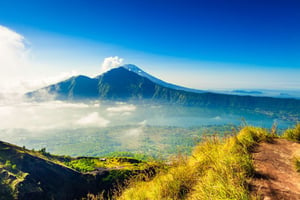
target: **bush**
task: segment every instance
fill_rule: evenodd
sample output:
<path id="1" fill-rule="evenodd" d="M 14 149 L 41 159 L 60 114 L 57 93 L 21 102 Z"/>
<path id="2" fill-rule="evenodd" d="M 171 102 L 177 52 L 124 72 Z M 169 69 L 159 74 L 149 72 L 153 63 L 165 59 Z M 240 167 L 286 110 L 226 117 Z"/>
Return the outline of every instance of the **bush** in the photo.
<path id="1" fill-rule="evenodd" d="M 300 123 L 298 123 L 298 125 L 297 123 L 293 129 L 287 129 L 284 133 L 282 137 L 289 140 L 300 142 Z"/>
<path id="2" fill-rule="evenodd" d="M 85 158 L 83 159 L 73 160 L 73 161 L 66 163 L 66 165 L 80 172 L 87 172 L 95 170 L 95 166 L 96 166 L 93 160 L 94 159 Z"/>
<path id="3" fill-rule="evenodd" d="M 4 167 L 9 170 L 16 171 L 17 167 L 16 164 L 12 164 L 11 161 L 7 160 L 5 163 Z"/>
<path id="4" fill-rule="evenodd" d="M 245 147 L 248 151 L 252 149 L 254 146 L 256 144 L 263 141 L 267 142 L 271 142 L 273 138 L 273 136 L 268 133 L 266 129 L 248 126 L 249 127 L 244 127 L 239 133 L 237 136 L 237 139 L 241 145 Z"/>
<path id="5" fill-rule="evenodd" d="M 300 149 L 294 153 L 294 161 L 297 172 L 299 172 L 300 174 Z"/>

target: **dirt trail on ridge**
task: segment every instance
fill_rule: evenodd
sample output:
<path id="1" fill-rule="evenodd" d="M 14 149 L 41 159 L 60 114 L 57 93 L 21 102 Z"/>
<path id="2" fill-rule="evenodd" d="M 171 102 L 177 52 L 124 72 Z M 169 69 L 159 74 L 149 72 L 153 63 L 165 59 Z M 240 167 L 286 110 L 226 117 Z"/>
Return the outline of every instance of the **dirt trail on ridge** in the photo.
<path id="1" fill-rule="evenodd" d="M 300 156 L 300 144 L 295 142 L 288 141 L 283 139 L 276 139 L 271 143 L 262 143 L 257 146 L 252 154 L 256 173 L 255 177 L 251 180 L 250 184 L 251 194 L 261 197 L 257 199 L 268 200 L 300 200 L 300 173 L 296 171 L 296 170 L 293 158 L 296 155 Z"/>

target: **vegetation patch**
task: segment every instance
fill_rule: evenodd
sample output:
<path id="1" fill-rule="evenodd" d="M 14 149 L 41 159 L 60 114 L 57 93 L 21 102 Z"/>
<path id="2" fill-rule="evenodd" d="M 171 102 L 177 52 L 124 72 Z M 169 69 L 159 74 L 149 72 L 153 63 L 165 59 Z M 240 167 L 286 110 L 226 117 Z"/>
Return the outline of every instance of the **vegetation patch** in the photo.
<path id="1" fill-rule="evenodd" d="M 286 130 L 283 135 L 283 138 L 294 141 L 299 142 L 300 142 L 300 123 L 299 123 L 293 128 L 291 128 Z"/>
<path id="2" fill-rule="evenodd" d="M 131 170 L 143 170 L 148 168 L 152 165 L 154 165 L 154 162 L 148 162 L 128 157 L 111 157 L 107 158 L 89 157 L 79 157 L 65 163 L 67 166 L 80 172 L 90 172 L 98 170 L 98 171 L 103 170 L 112 170 L 116 169 Z"/>
<path id="3" fill-rule="evenodd" d="M 299 172 L 300 174 L 300 159 L 296 159 L 295 162 L 297 172 Z"/>
<path id="4" fill-rule="evenodd" d="M 123 194 L 117 198 L 122 200 L 133 199 L 145 200 L 150 199 L 209 199 L 250 199 L 250 195 L 247 186 L 248 179 L 252 176 L 254 172 L 251 158 L 250 151 L 256 143 L 263 141 L 269 141 L 271 138 L 270 134 L 264 129 L 253 127 L 246 127 L 241 130 L 237 136 L 222 138 L 213 136 L 207 137 L 195 148 L 191 157 L 182 156 L 177 159 L 168 170 L 161 171 L 153 180 L 144 181 L 138 180 L 133 180 L 130 184 L 129 188 L 124 190 Z"/>

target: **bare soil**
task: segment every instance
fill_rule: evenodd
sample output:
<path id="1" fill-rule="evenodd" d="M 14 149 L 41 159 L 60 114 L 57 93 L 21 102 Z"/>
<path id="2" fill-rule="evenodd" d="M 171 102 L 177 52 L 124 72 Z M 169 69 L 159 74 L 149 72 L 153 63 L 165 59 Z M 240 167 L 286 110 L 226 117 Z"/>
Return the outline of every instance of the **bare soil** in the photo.
<path id="1" fill-rule="evenodd" d="M 250 185 L 251 194 L 258 199 L 265 200 L 300 200 L 300 173 L 296 171 L 294 160 L 295 156 L 300 156 L 300 144 L 295 142 L 288 141 L 283 139 L 276 139 L 271 143 L 262 143 L 257 146 L 254 150 L 252 154 L 254 163 L 255 173 L 256 171 L 254 178 L 251 180 Z"/>

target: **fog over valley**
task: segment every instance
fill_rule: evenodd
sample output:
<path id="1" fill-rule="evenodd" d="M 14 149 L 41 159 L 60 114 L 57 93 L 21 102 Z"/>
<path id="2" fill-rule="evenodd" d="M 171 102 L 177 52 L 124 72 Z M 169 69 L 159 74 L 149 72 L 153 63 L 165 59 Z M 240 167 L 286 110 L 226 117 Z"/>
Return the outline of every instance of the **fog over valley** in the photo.
<path id="1" fill-rule="evenodd" d="M 32 148 L 39 149 L 44 148 L 53 153 L 79 156 L 80 155 L 98 156 L 105 155 L 118 151 L 129 151 L 133 153 L 142 153 L 156 155 L 162 152 L 167 155 L 178 152 L 178 147 L 186 149 L 184 151 L 189 152 L 193 145 L 201 139 L 201 135 L 211 133 L 224 134 L 246 122 L 253 125 L 270 128 L 275 121 L 281 129 L 293 125 L 293 123 L 276 119 L 259 114 L 242 111 L 236 111 L 220 109 L 213 109 L 166 104 L 133 102 L 99 101 L 84 101 L 80 102 L 51 100 L 38 102 L 29 100 L 25 98 L 14 98 L 3 98 L 0 103 L 0 119 L 1 123 L 0 134 L 0 140 L 9 142 L 32 149 Z"/>

